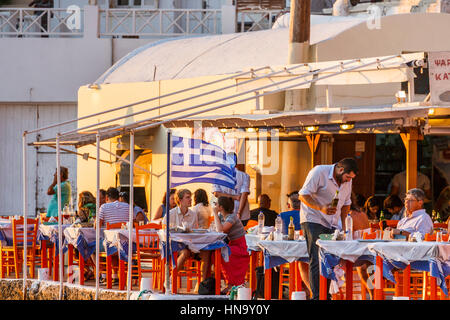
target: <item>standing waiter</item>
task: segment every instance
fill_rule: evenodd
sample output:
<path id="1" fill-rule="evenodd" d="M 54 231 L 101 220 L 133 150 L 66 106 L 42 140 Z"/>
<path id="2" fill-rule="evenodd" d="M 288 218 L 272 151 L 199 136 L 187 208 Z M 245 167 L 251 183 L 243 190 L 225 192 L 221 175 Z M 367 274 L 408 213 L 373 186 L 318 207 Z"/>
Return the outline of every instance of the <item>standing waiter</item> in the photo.
<path id="1" fill-rule="evenodd" d="M 345 229 L 345 218 L 349 212 L 351 201 L 352 181 L 356 176 L 358 170 L 356 161 L 351 158 L 345 158 L 334 164 L 330 165 L 316 165 L 309 173 L 302 188 L 299 192 L 299 199 L 301 200 L 300 215 L 301 226 L 307 243 L 309 258 L 309 278 L 314 301 L 319 299 L 319 260 L 318 247 L 316 243 L 320 234 L 326 234 L 333 233 L 335 229 Z M 330 205 L 337 191 L 339 191 L 339 200 L 336 207 L 331 207 Z"/>

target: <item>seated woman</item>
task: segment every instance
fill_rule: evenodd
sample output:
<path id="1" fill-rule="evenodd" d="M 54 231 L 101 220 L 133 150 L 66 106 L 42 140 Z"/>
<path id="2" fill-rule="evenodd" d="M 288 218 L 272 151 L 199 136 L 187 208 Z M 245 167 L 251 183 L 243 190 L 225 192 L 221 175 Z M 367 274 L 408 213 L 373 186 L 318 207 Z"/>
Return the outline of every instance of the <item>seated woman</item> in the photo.
<path id="1" fill-rule="evenodd" d="M 378 222 L 379 217 L 380 205 L 377 198 L 374 196 L 368 197 L 364 205 L 364 211 L 368 218 L 370 222 Z"/>
<path id="2" fill-rule="evenodd" d="M 152 219 L 152 220 L 156 220 L 165 217 L 165 215 L 167 211 L 166 196 L 166 191 L 162 200 L 162 203 L 158 208 L 155 213 L 155 215 Z M 169 208 L 170 206 L 169 210 L 170 210 L 176 207 L 175 197 L 176 189 L 171 189 L 169 195 L 169 203 L 170 201 Z"/>
<path id="3" fill-rule="evenodd" d="M 211 215 L 212 217 L 212 210 L 210 206 L 209 205 L 208 197 L 206 191 L 203 189 L 197 189 L 194 193 L 194 206 L 192 209 L 198 216 L 198 221 L 199 227 L 205 229 L 209 228 L 210 220 Z"/>
<path id="4" fill-rule="evenodd" d="M 77 215 L 81 222 L 88 222 L 91 218 L 95 218 L 96 214 L 96 199 L 91 192 L 87 191 L 84 191 L 79 194 L 78 208 L 78 212 Z"/>
<path id="5" fill-rule="evenodd" d="M 363 200 L 360 195 L 358 200 L 358 196 L 352 193 L 352 203 L 350 209 L 350 214 L 353 220 L 353 231 L 363 230 L 371 227 L 366 213 L 362 211 L 362 206 L 365 202 L 361 203 Z M 367 282 L 369 277 L 368 268 L 372 263 L 368 261 L 364 260 L 355 264 L 355 267 L 361 282 L 361 283 L 366 289 L 369 294 L 371 301 L 373 297 L 373 292 Z"/>
<path id="6" fill-rule="evenodd" d="M 237 286 L 243 284 L 245 281 L 245 276 L 248 269 L 250 260 L 246 244 L 244 227 L 240 219 L 233 213 L 234 209 L 234 202 L 232 198 L 220 196 L 216 205 L 213 210 L 217 232 L 222 232 L 228 234 L 230 251 L 229 262 L 225 262 L 222 258 L 223 273 L 227 283 L 227 287 L 220 293 L 224 294 L 228 293 L 232 286 Z"/>
<path id="7" fill-rule="evenodd" d="M 383 207 L 389 212 L 388 219 L 391 220 L 401 220 L 404 214 L 404 208 L 403 203 L 400 198 L 396 195 L 391 195 L 387 197 L 386 198 L 383 203 Z"/>

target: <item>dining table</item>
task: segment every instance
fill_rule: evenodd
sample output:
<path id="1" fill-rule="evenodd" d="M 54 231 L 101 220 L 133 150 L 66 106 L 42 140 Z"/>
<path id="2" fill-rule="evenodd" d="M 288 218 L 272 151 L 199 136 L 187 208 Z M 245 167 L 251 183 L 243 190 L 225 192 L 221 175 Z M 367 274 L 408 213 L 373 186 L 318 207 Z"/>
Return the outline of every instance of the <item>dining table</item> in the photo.
<path id="1" fill-rule="evenodd" d="M 86 279 L 85 278 L 84 273 L 86 265 L 91 258 L 91 255 L 96 253 L 96 230 L 94 227 L 90 227 L 68 226 L 63 230 L 64 236 L 64 248 L 68 253 L 68 267 L 72 269 L 74 262 L 74 249 L 78 250 L 79 278 L 79 284 L 84 285 Z M 103 233 L 105 229 L 101 227 L 99 242 L 101 243 L 103 240 Z"/>
<path id="2" fill-rule="evenodd" d="M 221 272 L 221 259 L 228 261 L 230 253 L 230 249 L 225 240 L 227 237 L 226 233 L 211 231 L 204 229 L 199 230 L 194 230 L 191 232 L 170 232 L 170 241 L 169 250 L 173 267 L 172 270 L 172 293 L 177 294 L 177 286 L 173 283 L 176 281 L 178 273 L 176 266 L 177 253 L 182 249 L 187 248 L 196 254 L 201 250 L 209 250 L 214 252 L 212 262 L 214 266 L 215 284 L 215 294 L 220 296 Z M 166 260 L 166 230 L 160 229 L 158 233 L 160 240 L 162 258 Z"/>
<path id="3" fill-rule="evenodd" d="M 59 228 L 57 222 L 44 222 L 39 224 L 38 228 L 38 232 L 37 239 L 41 244 L 41 264 L 42 268 L 50 268 L 50 258 L 52 261 L 52 277 L 53 281 L 58 281 L 59 277 L 59 258 L 59 234 L 58 232 Z M 70 226 L 70 224 L 62 224 L 62 230 L 63 232 L 62 239 L 64 245 L 64 229 Z M 51 257 L 48 256 L 48 248 L 52 245 Z M 65 253 L 66 249 L 63 244 L 63 254 Z"/>
<path id="4" fill-rule="evenodd" d="M 394 269 L 403 271 L 403 283 L 410 283 L 410 269 L 418 270 L 429 273 L 432 299 L 436 297 L 437 287 L 441 289 L 445 295 L 449 294 L 444 280 L 450 273 L 450 242 L 410 242 L 402 240 L 363 239 L 343 241 L 323 240 L 319 239 L 316 243 L 319 247 L 320 273 L 320 300 L 327 300 L 327 279 L 337 281 L 335 266 L 343 265 L 346 277 L 345 282 L 346 290 L 345 299 L 350 301 L 353 297 L 353 265 L 361 261 L 368 261 L 375 266 L 374 300 L 383 300 L 383 278 L 395 282 L 396 288 L 395 294 L 409 297 L 410 291 L 410 286 L 403 286 L 403 292 L 400 292 L 398 285 L 392 272 Z"/>
<path id="5" fill-rule="evenodd" d="M 271 269 L 288 263 L 290 272 L 289 281 L 289 297 L 293 291 L 302 291 L 302 280 L 300 275 L 298 262 L 302 262 L 309 263 L 309 257 L 306 242 L 305 240 L 260 240 L 256 242 L 263 252 L 264 262 L 264 296 L 265 300 L 270 300 L 272 297 L 272 290 L 271 286 L 272 282 L 272 274 Z"/>

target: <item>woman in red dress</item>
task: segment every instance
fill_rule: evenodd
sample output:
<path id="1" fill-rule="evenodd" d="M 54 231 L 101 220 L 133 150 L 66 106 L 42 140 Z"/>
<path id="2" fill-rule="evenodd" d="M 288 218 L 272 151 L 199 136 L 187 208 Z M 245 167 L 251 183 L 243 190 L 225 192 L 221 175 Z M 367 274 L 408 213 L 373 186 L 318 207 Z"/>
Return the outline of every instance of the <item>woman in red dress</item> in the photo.
<path id="1" fill-rule="evenodd" d="M 245 276 L 248 269 L 250 260 L 245 239 L 245 229 L 240 219 L 233 213 L 234 209 L 234 201 L 229 197 L 224 197 L 222 196 L 218 198 L 218 202 L 213 211 L 216 225 L 216 230 L 227 234 L 229 239 L 229 245 L 231 253 L 229 256 L 229 261 L 225 262 L 222 257 L 223 274 L 228 286 L 222 291 L 222 295 L 228 293 L 232 286 L 242 285 L 245 281 Z"/>

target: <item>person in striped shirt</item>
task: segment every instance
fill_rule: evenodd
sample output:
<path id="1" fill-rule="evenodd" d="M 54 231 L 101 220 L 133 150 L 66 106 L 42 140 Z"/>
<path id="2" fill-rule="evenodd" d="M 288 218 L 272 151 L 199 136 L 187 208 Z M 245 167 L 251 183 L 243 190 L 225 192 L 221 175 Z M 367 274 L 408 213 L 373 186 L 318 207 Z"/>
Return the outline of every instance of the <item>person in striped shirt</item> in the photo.
<path id="1" fill-rule="evenodd" d="M 106 202 L 100 207 L 98 216 L 101 228 L 105 224 L 110 223 L 110 224 L 114 223 L 125 222 L 125 223 L 129 221 L 129 204 L 125 202 L 119 202 L 119 193 L 117 189 L 111 186 L 106 192 Z"/>

